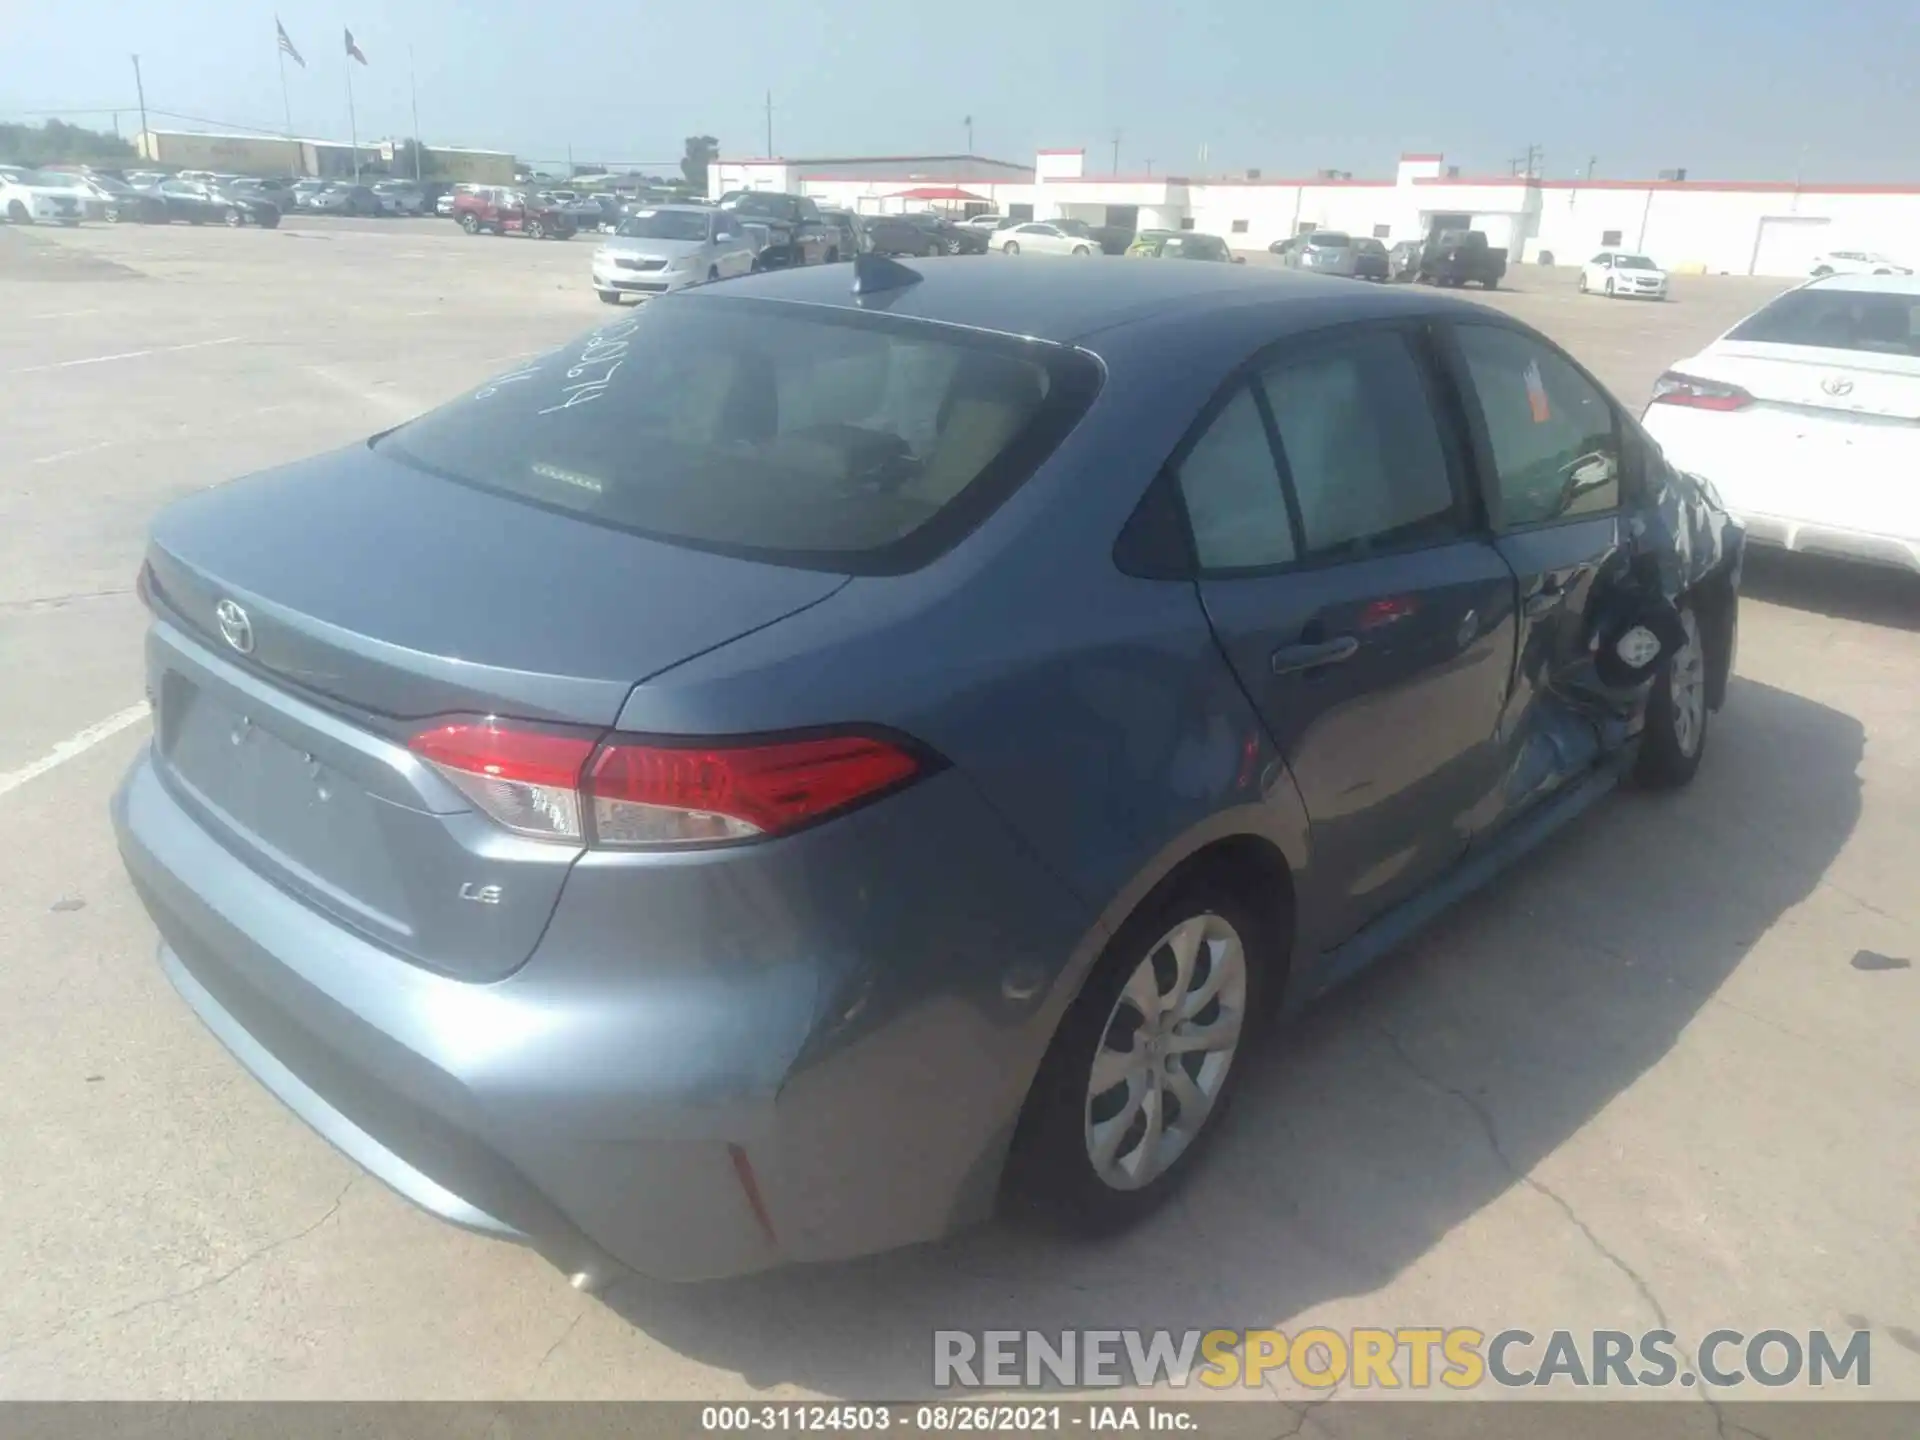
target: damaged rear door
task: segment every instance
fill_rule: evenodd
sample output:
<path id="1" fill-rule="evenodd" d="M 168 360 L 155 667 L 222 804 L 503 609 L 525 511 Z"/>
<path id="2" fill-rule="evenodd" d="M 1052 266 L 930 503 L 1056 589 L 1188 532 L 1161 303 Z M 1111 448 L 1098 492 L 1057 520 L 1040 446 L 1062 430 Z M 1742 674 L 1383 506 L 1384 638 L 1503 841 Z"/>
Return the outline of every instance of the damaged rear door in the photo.
<path id="1" fill-rule="evenodd" d="M 1483 829 L 1496 829 L 1570 782 L 1587 775 L 1627 742 L 1651 672 L 1626 675 L 1598 642 L 1656 613 L 1671 576 L 1660 552 L 1664 532 L 1633 522 L 1641 477 L 1633 427 L 1601 386 L 1562 353 L 1537 335 L 1489 316 L 1487 322 L 1453 323 L 1448 334 L 1452 373 L 1461 392 L 1495 545 L 1518 579 L 1519 631 L 1513 679 L 1498 727 L 1505 765 L 1497 791 L 1485 798 Z"/>

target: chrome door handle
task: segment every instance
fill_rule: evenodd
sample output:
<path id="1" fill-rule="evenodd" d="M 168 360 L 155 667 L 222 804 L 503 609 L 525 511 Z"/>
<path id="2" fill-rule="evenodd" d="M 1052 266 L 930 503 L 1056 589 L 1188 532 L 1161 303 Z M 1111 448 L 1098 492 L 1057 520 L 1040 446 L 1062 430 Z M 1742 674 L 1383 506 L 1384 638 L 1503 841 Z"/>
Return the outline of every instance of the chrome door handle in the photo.
<path id="1" fill-rule="evenodd" d="M 1359 650 L 1359 641 L 1353 636 L 1342 636 L 1324 642 L 1299 644 L 1281 647 L 1274 652 L 1271 658 L 1272 671 L 1276 676 L 1310 670 L 1351 659 Z"/>

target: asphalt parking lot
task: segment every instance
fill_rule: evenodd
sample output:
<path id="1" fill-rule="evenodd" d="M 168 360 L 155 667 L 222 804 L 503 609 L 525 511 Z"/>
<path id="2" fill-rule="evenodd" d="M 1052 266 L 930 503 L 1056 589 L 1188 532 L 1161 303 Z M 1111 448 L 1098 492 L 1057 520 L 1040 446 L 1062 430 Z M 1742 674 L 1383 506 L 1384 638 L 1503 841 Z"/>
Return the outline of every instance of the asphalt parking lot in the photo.
<path id="1" fill-rule="evenodd" d="M 105 816 L 109 791 L 146 737 L 134 578 L 146 519 L 170 498 L 382 429 L 605 317 L 586 280 L 590 244 L 463 236 L 448 222 L 289 220 L 279 231 L 131 227 L 0 232 L 0 1134 L 0 1398 L 700 1398 L 776 1394 L 907 1398 L 927 1391 L 934 1328 L 1451 1325 L 1674 1330 L 1686 1345 L 1714 1329 L 1873 1330 L 1872 1395 L 1920 1400 L 1920 972 L 1920 708 L 1920 588 L 1908 578 L 1758 557 L 1752 566 L 1736 676 L 1696 785 L 1678 796 L 1624 795 L 1287 1032 L 1257 1067 L 1204 1174 L 1148 1225 L 1111 1243 L 1070 1247 L 1002 1226 L 905 1254 L 689 1289 L 626 1282 L 602 1298 L 579 1295 L 533 1254 L 467 1235 L 415 1211 L 307 1131 L 204 1034 L 153 964 L 154 934 L 121 873 Z M 1486 300 L 1546 329 L 1637 407 L 1655 376 L 1779 288 L 1767 282 L 1680 276 L 1665 306 L 1577 296 L 1572 271 L 1524 270 Z"/>

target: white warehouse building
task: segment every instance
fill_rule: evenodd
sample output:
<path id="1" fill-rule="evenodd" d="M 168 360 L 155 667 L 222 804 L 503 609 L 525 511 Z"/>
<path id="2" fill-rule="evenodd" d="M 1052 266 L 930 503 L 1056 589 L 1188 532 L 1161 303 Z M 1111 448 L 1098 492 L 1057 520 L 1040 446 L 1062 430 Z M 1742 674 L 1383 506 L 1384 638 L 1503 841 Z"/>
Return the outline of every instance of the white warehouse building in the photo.
<path id="1" fill-rule="evenodd" d="M 1805 275 L 1817 253 L 1846 248 L 1884 252 L 1910 266 L 1920 262 L 1920 185 L 1708 180 L 1566 180 L 1462 176 L 1438 154 L 1402 154 L 1391 180 L 1329 176 L 1270 180 L 1255 172 L 1232 178 L 1088 175 L 1084 150 L 1042 150 L 1030 166 L 973 156 L 719 160 L 709 169 L 711 195 L 735 189 L 786 190 L 868 214 L 937 208 L 959 215 L 993 211 L 1023 219 L 1071 218 L 1126 228 L 1190 229 L 1219 235 L 1237 250 L 1263 250 L 1276 240 L 1310 229 L 1332 229 L 1393 243 L 1424 238 L 1434 227 L 1481 229 L 1516 262 L 1578 263 L 1600 249 L 1621 248 L 1645 253 L 1670 270 L 1777 276 Z"/>

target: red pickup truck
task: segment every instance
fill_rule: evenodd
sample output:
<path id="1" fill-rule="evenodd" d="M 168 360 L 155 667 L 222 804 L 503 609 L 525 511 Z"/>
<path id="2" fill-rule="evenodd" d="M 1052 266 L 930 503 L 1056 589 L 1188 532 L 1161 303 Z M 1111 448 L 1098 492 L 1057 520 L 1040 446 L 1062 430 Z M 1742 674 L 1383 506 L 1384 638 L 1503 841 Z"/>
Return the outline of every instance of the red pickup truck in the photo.
<path id="1" fill-rule="evenodd" d="M 576 231 L 576 222 L 558 205 L 537 200 L 525 191 L 506 187 L 480 187 L 458 195 L 453 204 L 453 218 L 469 235 L 489 231 L 496 234 L 522 233 L 531 238 L 569 239 Z"/>

